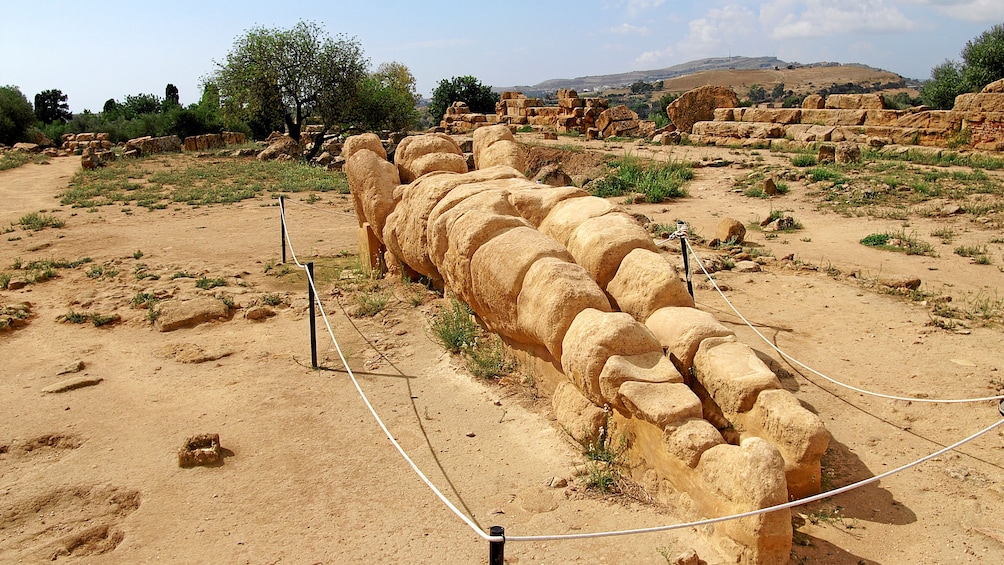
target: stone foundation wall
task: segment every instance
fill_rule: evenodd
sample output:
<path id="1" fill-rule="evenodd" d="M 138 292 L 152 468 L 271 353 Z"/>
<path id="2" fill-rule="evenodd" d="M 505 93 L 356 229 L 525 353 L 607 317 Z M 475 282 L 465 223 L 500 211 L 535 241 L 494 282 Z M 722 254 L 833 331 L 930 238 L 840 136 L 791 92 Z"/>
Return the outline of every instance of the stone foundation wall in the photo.
<path id="1" fill-rule="evenodd" d="M 1004 80 L 987 86 L 982 93 L 963 94 L 957 97 L 953 110 L 931 110 L 921 107 L 904 110 L 884 109 L 881 96 L 875 94 L 845 95 L 832 95 L 825 99 L 824 106 L 820 109 L 822 98 L 817 95 L 806 98 L 802 108 L 781 109 L 773 108 L 716 108 L 712 121 L 699 121 L 692 126 L 695 141 L 719 145 L 766 143 L 781 139 L 807 143 L 847 141 L 879 147 L 886 145 L 906 145 L 932 147 L 943 147 L 968 135 L 973 149 L 998 151 L 1004 149 L 1004 94 L 1000 93 Z"/>
<path id="2" fill-rule="evenodd" d="M 377 135 L 367 134 L 347 139 L 344 149 L 345 166 L 361 231 L 361 253 L 367 265 L 382 254 L 386 265 L 402 265 L 411 273 L 427 277 L 467 303 L 486 326 L 522 352 L 525 362 L 545 367 L 554 378 L 552 402 L 559 425 L 583 441 L 605 432 L 626 438 L 632 474 L 659 499 L 685 503 L 695 516 L 717 516 L 762 508 L 819 490 L 819 460 L 830 438 L 819 419 L 799 404 L 754 352 L 711 315 L 696 309 L 677 270 L 659 255 L 649 235 L 621 207 L 571 186 L 551 187 L 525 179 L 518 149 L 507 125 L 477 128 L 473 142 L 475 169 L 471 171 L 460 147 L 445 133 L 404 138 L 391 164 Z M 712 539 L 730 560 L 739 563 L 787 563 L 791 542 L 790 512 L 782 511 L 715 527 Z"/>

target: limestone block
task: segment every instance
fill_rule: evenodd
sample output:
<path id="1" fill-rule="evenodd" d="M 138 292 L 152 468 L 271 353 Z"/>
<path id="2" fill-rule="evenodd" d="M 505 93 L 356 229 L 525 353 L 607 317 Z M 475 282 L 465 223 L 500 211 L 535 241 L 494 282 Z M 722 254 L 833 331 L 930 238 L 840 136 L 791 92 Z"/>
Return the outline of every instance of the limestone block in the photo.
<path id="1" fill-rule="evenodd" d="M 701 457 L 697 469 L 707 490 L 730 502 L 732 512 L 740 512 L 782 504 L 787 501 L 782 457 L 775 447 L 765 440 L 756 437 L 743 440 L 740 446 L 724 444 L 709 448 Z M 784 564 L 789 562 L 792 533 L 790 511 L 783 510 L 744 519 L 725 522 L 715 526 L 716 532 L 734 540 L 737 545 L 721 546 L 736 563 Z"/>
<path id="2" fill-rule="evenodd" d="M 865 120 L 863 125 L 868 126 L 888 126 L 896 124 L 900 117 L 904 115 L 907 111 L 893 110 L 877 110 L 873 109 L 865 111 Z"/>
<path id="3" fill-rule="evenodd" d="M 507 182 L 503 180 L 459 185 L 445 195 L 440 200 L 429 214 L 427 223 L 428 255 L 434 264 L 440 265 L 447 251 L 452 244 L 449 238 L 453 223 L 463 214 L 469 211 L 486 212 L 501 216 L 513 218 L 512 226 L 527 224 L 516 213 L 508 200 L 508 191 L 503 188 Z"/>
<path id="4" fill-rule="evenodd" d="M 538 229 L 556 240 L 563 245 L 567 246 L 571 235 L 582 223 L 589 219 L 616 212 L 622 212 L 621 208 L 605 199 L 589 196 L 578 198 L 569 198 L 557 203 L 540 223 Z"/>
<path id="5" fill-rule="evenodd" d="M 656 311 L 645 320 L 645 325 L 652 331 L 669 355 L 673 356 L 680 362 L 676 365 L 685 375 L 693 365 L 694 358 L 702 341 L 708 338 L 734 336 L 734 332 L 723 325 L 710 314 L 693 308 L 679 307 L 665 307 Z"/>
<path id="6" fill-rule="evenodd" d="M 539 226 L 547 215 L 552 211 L 555 206 L 561 202 L 569 199 L 589 196 L 587 192 L 579 188 L 571 186 L 555 187 L 543 187 L 537 184 L 535 189 L 511 192 L 509 199 L 521 216 L 528 220 L 533 226 Z"/>
<path id="7" fill-rule="evenodd" d="M 190 300 L 181 301 L 169 300 L 158 305 L 155 326 L 160 332 L 167 332 L 179 329 L 191 327 L 214 320 L 228 318 L 230 309 L 219 299 L 208 297 L 201 297 Z"/>
<path id="8" fill-rule="evenodd" d="M 729 122 L 735 120 L 735 109 L 731 108 L 716 108 L 713 113 L 713 121 L 720 121 Z"/>
<path id="9" fill-rule="evenodd" d="M 761 122 L 785 124 L 794 124 L 799 123 L 801 116 L 801 110 L 794 108 L 784 108 L 780 109 L 770 108 L 747 108 L 742 116 L 742 122 Z"/>
<path id="10" fill-rule="evenodd" d="M 532 336 L 547 349 L 556 361 L 562 358 L 562 343 L 568 329 L 578 314 L 586 309 L 607 312 L 611 310 L 607 297 L 585 270 L 577 264 L 553 258 L 544 258 L 533 263 L 524 276 L 523 283 L 517 302 L 517 313 L 518 327 L 523 334 Z"/>
<path id="11" fill-rule="evenodd" d="M 692 468 L 696 467 L 703 453 L 714 446 L 726 443 L 721 434 L 712 424 L 698 416 L 692 419 L 671 423 L 665 426 L 663 437 L 664 444 L 669 452 Z"/>
<path id="12" fill-rule="evenodd" d="M 401 181 L 405 183 L 410 183 L 423 174 L 436 170 L 450 171 L 460 173 L 467 173 L 466 162 L 462 152 L 453 139 L 445 134 L 425 134 L 417 136 L 410 136 L 401 141 L 395 152 L 395 161 L 399 169 Z"/>
<path id="13" fill-rule="evenodd" d="M 552 239 L 532 228 L 524 226 L 505 231 L 481 245 L 471 259 L 472 292 L 478 299 L 477 304 L 471 304 L 492 330 L 522 342 L 534 342 L 519 331 L 517 303 L 525 275 L 534 262 L 546 256 L 569 262 L 573 259 L 566 249 Z"/>
<path id="14" fill-rule="evenodd" d="M 604 289 L 614 277 L 624 257 L 634 249 L 646 249 L 653 252 L 658 251 L 654 243 L 645 230 L 628 213 L 616 212 L 586 220 L 573 231 L 568 240 L 567 247 L 578 264 L 582 265 L 598 283 Z"/>
<path id="15" fill-rule="evenodd" d="M 555 418 L 560 426 L 579 443 L 588 444 L 597 440 L 600 429 L 606 425 L 606 414 L 603 409 L 597 406 L 584 397 L 574 385 L 566 381 L 562 381 L 557 386 L 552 397 L 552 407 Z"/>
<path id="16" fill-rule="evenodd" d="M 606 362 L 613 355 L 629 356 L 662 351 L 661 347 L 652 332 L 625 313 L 619 312 L 603 312 L 593 309 L 585 309 L 576 316 L 565 335 L 562 344 L 561 364 L 563 373 L 594 403 L 601 404 L 604 400 L 599 383 L 599 377 Z"/>
<path id="17" fill-rule="evenodd" d="M 1004 94 L 992 93 L 967 93 L 957 95 L 953 109 L 956 112 L 1004 112 Z"/>
<path id="18" fill-rule="evenodd" d="M 394 191 L 400 183 L 397 167 L 368 147 L 353 150 L 344 168 L 349 184 L 359 223 L 369 222 L 378 236 L 382 234 L 387 218 L 395 208 Z"/>
<path id="19" fill-rule="evenodd" d="M 825 108 L 830 109 L 853 110 L 860 110 L 865 109 L 880 110 L 885 108 L 884 101 L 882 95 L 871 93 L 869 94 L 832 94 L 827 97 L 825 103 Z"/>
<path id="20" fill-rule="evenodd" d="M 672 422 L 701 417 L 702 411 L 701 401 L 688 386 L 682 383 L 654 383 L 634 381 L 627 381 L 622 384 L 619 391 L 621 400 L 629 412 L 635 417 L 649 422 L 663 429 Z"/>
<path id="21" fill-rule="evenodd" d="M 623 402 L 619 392 L 621 385 L 626 382 L 667 383 L 683 383 L 683 378 L 669 360 L 660 351 L 631 356 L 614 355 L 608 359 L 601 372 L 599 378 L 600 392 L 605 401 L 615 408 L 621 411 L 627 411 L 627 407 Z"/>
<path id="22" fill-rule="evenodd" d="M 801 115 L 801 123 L 828 126 L 857 126 L 863 124 L 866 116 L 866 112 L 862 110 L 803 109 Z"/>
<path id="23" fill-rule="evenodd" d="M 738 97 L 730 88 L 726 87 L 706 85 L 687 92 L 668 105 L 666 112 L 671 121 L 680 132 L 690 133 L 694 123 L 705 121 L 713 120 L 715 108 L 734 108 L 739 105 Z"/>
<path id="24" fill-rule="evenodd" d="M 510 129 L 504 125 L 493 126 L 480 128 L 472 134 L 473 144 L 472 151 L 475 153 L 477 161 L 477 155 L 493 144 L 499 141 L 514 141 L 515 139 Z"/>
<path id="25" fill-rule="evenodd" d="M 804 408 L 794 396 L 785 389 L 762 391 L 742 424 L 750 434 L 759 436 L 770 441 L 778 447 L 784 459 L 789 495 L 794 498 L 800 498 L 820 492 L 820 460 L 829 445 L 830 435 L 817 415 Z"/>
<path id="26" fill-rule="evenodd" d="M 513 141 L 498 141 L 480 151 L 474 153 L 476 167 L 480 169 L 500 165 L 504 165 L 512 167 L 519 170 L 525 169 L 525 164 L 518 145 Z M 486 128 L 479 128 L 479 131 Z"/>
<path id="27" fill-rule="evenodd" d="M 606 289 L 621 311 L 629 313 L 637 320 L 643 322 L 655 311 L 665 306 L 694 307 L 694 301 L 688 292 L 686 286 L 675 266 L 670 264 L 659 254 L 643 249 L 635 249 L 628 253 L 621 262 L 616 274 Z"/>
<path id="28" fill-rule="evenodd" d="M 439 271 L 449 287 L 469 304 L 476 307 L 478 303 L 477 296 L 474 291 L 471 269 L 471 261 L 476 251 L 486 242 L 507 230 L 523 226 L 530 227 L 522 218 L 475 209 L 470 209 L 453 214 L 454 210 L 443 218 L 452 215 L 453 221 L 448 223 L 446 237 L 449 243 L 442 260 L 438 265 Z"/>
<path id="29" fill-rule="evenodd" d="M 716 231 L 716 237 L 721 243 L 730 242 L 738 244 L 743 242 L 746 232 L 745 226 L 740 222 L 732 218 L 725 218 L 719 222 Z"/>
<path id="30" fill-rule="evenodd" d="M 895 125 L 899 127 L 907 127 L 926 128 L 957 131 L 960 129 L 965 114 L 961 112 L 934 110 L 905 114 L 898 119 Z"/>
<path id="31" fill-rule="evenodd" d="M 782 388 L 775 374 L 764 364 L 750 347 L 731 338 L 710 338 L 702 341 L 694 358 L 695 377 L 708 392 L 727 417 L 750 411 L 761 391 Z"/>
<path id="32" fill-rule="evenodd" d="M 384 144 L 378 136 L 374 133 L 363 133 L 359 135 L 353 135 L 345 140 L 345 144 L 341 149 L 341 155 L 346 161 L 358 151 L 365 149 L 370 151 L 377 155 L 383 160 L 387 161 L 387 153 L 384 149 Z"/>
<path id="33" fill-rule="evenodd" d="M 817 94 L 810 94 L 803 100 L 802 107 L 804 109 L 821 109 L 825 108 L 825 99 L 821 95 Z"/>

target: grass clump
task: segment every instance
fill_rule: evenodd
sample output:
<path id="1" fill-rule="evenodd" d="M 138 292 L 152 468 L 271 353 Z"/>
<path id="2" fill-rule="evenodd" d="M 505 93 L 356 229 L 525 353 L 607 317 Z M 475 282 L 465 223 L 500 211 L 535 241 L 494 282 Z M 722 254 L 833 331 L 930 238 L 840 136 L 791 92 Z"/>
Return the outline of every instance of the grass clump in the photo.
<path id="1" fill-rule="evenodd" d="M 207 290 L 218 287 L 226 286 L 227 284 L 224 278 L 209 278 L 204 276 L 200 276 L 196 281 L 196 287 L 200 289 Z"/>
<path id="2" fill-rule="evenodd" d="M 49 158 L 44 155 L 32 154 L 20 151 L 8 151 L 0 154 L 0 171 L 16 168 L 31 162 L 39 164 L 48 162 Z"/>
<path id="3" fill-rule="evenodd" d="M 474 346 L 479 329 L 473 318 L 473 313 L 469 306 L 454 297 L 451 297 L 449 306 L 441 309 L 439 313 L 434 316 L 430 325 L 433 337 L 446 349 L 451 353 L 457 353 Z"/>
<path id="4" fill-rule="evenodd" d="M 591 191 L 593 195 L 603 198 L 621 196 L 630 191 L 643 194 L 647 202 L 658 203 L 670 198 L 682 197 L 688 195 L 683 185 L 694 178 L 693 170 L 690 164 L 678 161 L 646 163 L 636 157 L 628 155 L 611 163 L 613 170 L 608 174 L 594 183 Z"/>
<path id="5" fill-rule="evenodd" d="M 838 171 L 833 170 L 826 167 L 818 166 L 809 170 L 807 174 L 809 178 L 812 182 L 818 182 L 825 181 L 832 182 L 835 184 L 840 184 L 847 181 L 847 177 Z"/>
<path id="6" fill-rule="evenodd" d="M 474 376 L 485 379 L 498 379 L 513 372 L 516 368 L 516 363 L 509 352 L 508 348 L 500 337 L 493 334 L 490 338 L 480 337 L 475 339 L 475 345 L 466 349 L 466 365 L 468 369 Z"/>
<path id="7" fill-rule="evenodd" d="M 93 313 L 88 318 L 95 327 L 99 327 L 120 321 L 120 317 L 116 314 L 105 314 Z"/>
<path id="8" fill-rule="evenodd" d="M 56 218 L 50 214 L 40 214 L 36 212 L 32 212 L 21 217 L 18 222 L 22 229 L 33 231 L 40 231 L 47 228 L 60 228 L 64 226 L 65 222 Z"/>
<path id="9" fill-rule="evenodd" d="M 583 454 L 587 460 L 585 477 L 587 488 L 606 494 L 619 491 L 621 478 L 620 468 L 624 463 L 627 446 L 627 438 L 622 434 L 615 439 L 609 435 L 609 426 L 603 426 L 595 437 L 582 442 Z"/>
<path id="10" fill-rule="evenodd" d="M 368 317 L 373 316 L 382 311 L 386 306 L 388 299 L 387 295 L 381 292 L 372 292 L 365 290 L 356 295 L 357 307 L 356 314 Z"/>
<path id="11" fill-rule="evenodd" d="M 956 247 L 954 251 L 957 255 L 964 257 L 972 258 L 975 263 L 980 264 L 987 265 L 991 264 L 988 247 L 985 243 L 982 245 L 964 245 Z"/>
<path id="12" fill-rule="evenodd" d="M 919 255 L 936 256 L 933 246 L 929 243 L 917 238 L 915 234 L 908 234 L 903 230 L 891 233 L 873 233 L 861 239 L 860 243 L 864 245 L 890 251 L 903 252 L 909 255 Z"/>
<path id="13" fill-rule="evenodd" d="M 815 167 L 818 163 L 816 156 L 806 153 L 800 153 L 791 158 L 792 165 L 803 168 L 808 167 Z"/>
<path id="14" fill-rule="evenodd" d="M 64 315 L 63 315 L 62 319 L 67 322 L 76 324 L 80 324 L 86 322 L 89 318 L 88 314 L 75 312 L 72 309 Z"/>

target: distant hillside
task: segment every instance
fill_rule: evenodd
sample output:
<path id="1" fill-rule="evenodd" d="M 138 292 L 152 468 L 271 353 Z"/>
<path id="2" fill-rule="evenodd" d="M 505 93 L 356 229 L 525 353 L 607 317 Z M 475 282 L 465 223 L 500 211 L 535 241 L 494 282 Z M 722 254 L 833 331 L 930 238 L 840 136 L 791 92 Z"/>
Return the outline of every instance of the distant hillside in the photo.
<path id="1" fill-rule="evenodd" d="M 789 89 L 809 91 L 846 83 L 890 85 L 885 88 L 908 87 L 915 86 L 914 81 L 907 81 L 895 73 L 858 64 L 816 63 L 809 64 L 789 63 L 773 57 L 721 57 L 701 59 L 661 69 L 562 79 L 550 79 L 531 86 L 494 87 L 495 92 L 517 90 L 531 96 L 542 96 L 562 88 L 571 88 L 580 92 L 603 91 L 625 87 L 638 81 L 647 82 L 665 81 L 665 90 L 686 90 L 705 83 L 738 88 L 756 83 L 763 85 L 782 83 Z"/>

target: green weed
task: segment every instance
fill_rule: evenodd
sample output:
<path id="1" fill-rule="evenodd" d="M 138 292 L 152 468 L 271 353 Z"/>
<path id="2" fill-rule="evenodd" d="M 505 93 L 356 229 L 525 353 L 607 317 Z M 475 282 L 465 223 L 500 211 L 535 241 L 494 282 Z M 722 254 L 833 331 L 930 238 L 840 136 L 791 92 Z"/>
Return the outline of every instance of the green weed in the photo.
<path id="1" fill-rule="evenodd" d="M 99 327 L 110 324 L 118 322 L 121 318 L 116 314 L 104 314 L 94 313 L 89 316 L 90 321 L 95 327 Z"/>
<path id="2" fill-rule="evenodd" d="M 89 317 L 86 313 L 80 313 L 76 312 L 71 309 L 71 310 L 62 317 L 64 321 L 77 324 L 83 323 L 87 321 Z"/>
<path id="3" fill-rule="evenodd" d="M 474 376 L 485 379 L 498 379 L 513 372 L 516 368 L 517 364 L 509 352 L 508 348 L 500 337 L 493 334 L 490 338 L 478 338 L 474 347 L 467 348 L 465 352 L 467 357 L 466 364 L 467 368 Z"/>
<path id="4" fill-rule="evenodd" d="M 813 155 L 805 153 L 801 153 L 791 157 L 791 161 L 794 166 L 803 168 L 808 167 L 813 167 L 817 165 L 817 157 Z"/>
<path id="5" fill-rule="evenodd" d="M 988 265 L 992 263 L 989 254 L 989 250 L 987 244 L 983 244 L 981 245 L 964 245 L 956 247 L 954 251 L 957 255 L 964 257 L 972 258 L 975 263 L 979 264 Z"/>
<path id="6" fill-rule="evenodd" d="M 621 196 L 629 192 L 643 193 L 647 202 L 658 203 L 670 198 L 682 197 L 688 195 L 682 185 L 693 179 L 693 170 L 690 164 L 676 161 L 664 162 L 651 162 L 645 163 L 637 157 L 627 155 L 610 163 L 613 168 L 605 177 L 596 181 L 592 189 L 592 195 L 605 198 Z"/>
<path id="7" fill-rule="evenodd" d="M 374 316 L 385 308 L 388 300 L 388 296 L 382 292 L 373 292 L 366 290 L 362 290 L 356 297 L 358 315 L 363 316 Z"/>
<path id="8" fill-rule="evenodd" d="M 451 297 L 449 306 L 441 309 L 439 313 L 434 316 L 430 324 L 433 338 L 451 353 L 457 353 L 474 346 L 479 329 L 473 318 L 473 313 L 467 305 L 454 297 Z"/>
<path id="9" fill-rule="evenodd" d="M 196 281 L 196 287 L 200 289 L 207 290 L 218 287 L 226 286 L 227 284 L 225 279 L 221 278 L 209 278 L 204 276 L 200 276 Z"/>
<path id="10" fill-rule="evenodd" d="M 915 234 L 908 234 L 903 230 L 890 233 L 873 233 L 860 240 L 861 244 L 885 250 L 903 252 L 909 255 L 919 255 L 936 256 L 933 246 L 929 243 L 917 238 Z"/>
<path id="11" fill-rule="evenodd" d="M 40 231 L 47 228 L 60 228 L 64 226 L 65 222 L 56 218 L 50 214 L 44 215 L 34 212 L 21 217 L 18 222 L 23 230 Z"/>

